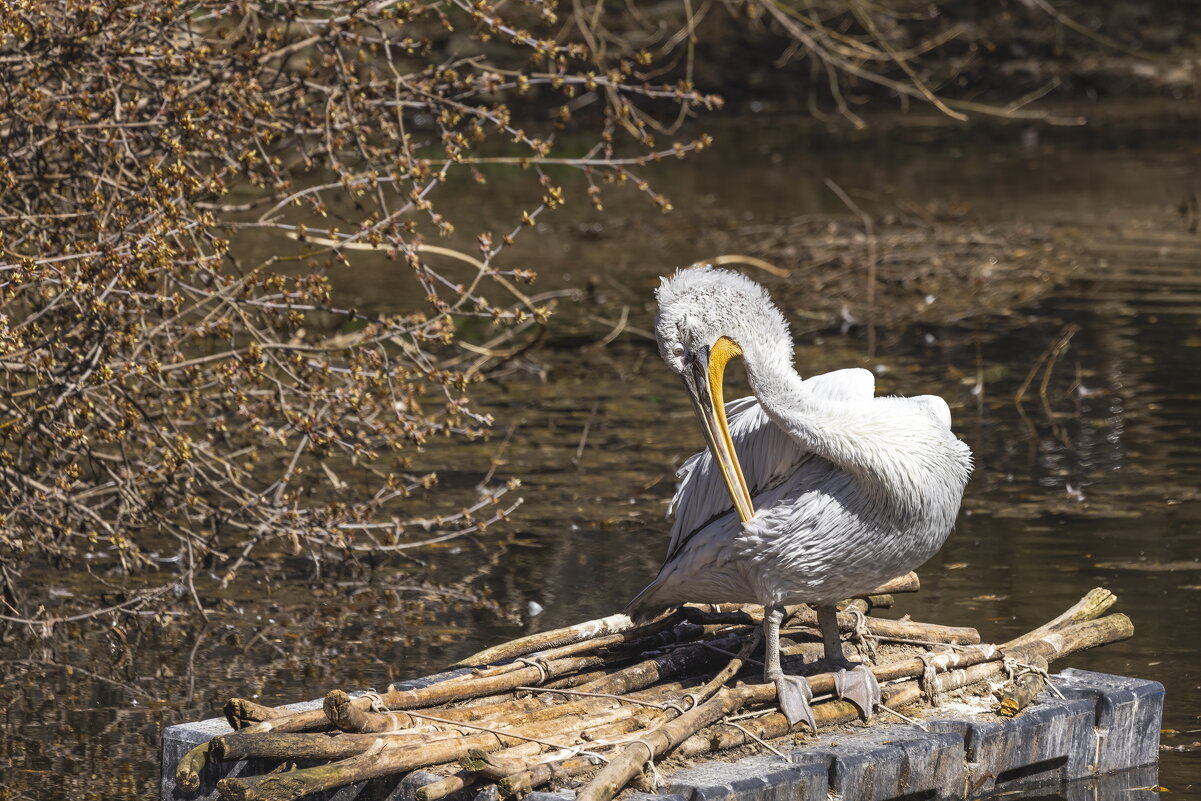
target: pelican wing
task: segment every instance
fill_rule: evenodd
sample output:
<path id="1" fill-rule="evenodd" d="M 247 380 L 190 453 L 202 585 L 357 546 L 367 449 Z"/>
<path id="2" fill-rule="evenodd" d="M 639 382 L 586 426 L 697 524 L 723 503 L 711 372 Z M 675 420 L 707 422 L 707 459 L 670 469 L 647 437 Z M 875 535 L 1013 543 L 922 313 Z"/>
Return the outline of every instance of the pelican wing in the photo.
<path id="1" fill-rule="evenodd" d="M 795 472 L 807 455 L 807 451 L 770 420 L 754 397 L 748 396 L 726 403 L 730 433 L 752 497 L 779 484 Z M 714 518 L 733 510 L 733 503 L 711 453 L 705 449 L 686 460 L 677 473 L 680 482 L 667 512 L 674 516 L 667 558 L 668 562 L 691 536 Z M 803 382 L 817 395 L 831 400 L 860 401 L 874 396 L 874 377 L 870 371 L 858 368 L 849 368 L 811 377 Z"/>

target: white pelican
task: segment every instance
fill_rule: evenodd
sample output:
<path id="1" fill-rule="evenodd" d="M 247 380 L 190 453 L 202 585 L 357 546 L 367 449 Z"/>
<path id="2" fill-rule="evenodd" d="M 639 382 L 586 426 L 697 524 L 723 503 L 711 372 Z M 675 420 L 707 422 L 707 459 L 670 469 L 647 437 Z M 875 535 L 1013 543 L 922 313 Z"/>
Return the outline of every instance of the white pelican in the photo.
<path id="1" fill-rule="evenodd" d="M 765 681 L 775 681 L 780 705 L 792 724 L 805 719 L 813 726 L 808 683 L 782 673 L 778 635 L 787 604 L 810 603 L 816 608 L 825 646 L 821 669 L 838 671 L 840 693 L 870 716 L 881 695 L 871 672 L 844 659 L 835 613 L 836 602 L 865 592 L 920 565 L 938 550 L 951 531 L 972 464 L 970 449 L 951 432 L 949 406 L 939 397 L 874 397 L 874 377 L 865 369 L 844 369 L 802 380 L 793 367 L 793 344 L 787 323 L 761 286 L 736 272 L 696 266 L 664 279 L 657 292 L 656 334 L 662 358 L 685 382 L 709 448 L 689 458 L 679 471 L 680 483 L 668 513 L 675 515 L 667 557 L 657 577 L 628 606 L 629 615 L 640 621 L 682 603 L 754 603 L 764 605 Z M 742 356 L 753 396 L 723 403 L 723 370 L 733 356 Z"/>

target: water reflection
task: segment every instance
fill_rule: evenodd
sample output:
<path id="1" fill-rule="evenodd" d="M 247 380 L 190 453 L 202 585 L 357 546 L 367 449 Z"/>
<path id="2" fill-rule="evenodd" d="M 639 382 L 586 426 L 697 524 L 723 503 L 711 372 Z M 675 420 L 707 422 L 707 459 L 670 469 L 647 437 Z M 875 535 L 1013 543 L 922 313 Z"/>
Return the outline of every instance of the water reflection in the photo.
<path id="1" fill-rule="evenodd" d="M 1075 256 L 1081 268 L 1069 286 L 1010 317 L 884 332 L 871 359 L 864 328 L 799 330 L 797 364 L 804 374 L 857 365 L 875 369 L 882 392 L 943 394 L 978 461 L 957 532 L 922 572 L 924 591 L 901 601 L 900 613 L 980 627 L 988 638 L 1004 638 L 1048 619 L 1097 584 L 1112 588 L 1139 631 L 1135 640 L 1071 659 L 1075 666 L 1154 678 L 1167 685 L 1166 746 L 1158 781 L 1177 792 L 1200 786 L 1201 673 L 1195 623 L 1201 616 L 1201 429 L 1196 425 L 1201 339 L 1201 240 L 1187 233 L 1172 204 L 1190 185 L 1189 141 L 1152 152 L 1090 147 L 1046 133 L 1036 152 L 985 142 L 835 144 L 788 137 L 786 125 L 736 131 L 698 168 L 664 172 L 658 188 L 672 196 L 678 213 L 662 218 L 634 199 L 603 219 L 583 210 L 535 228 L 512 255 L 543 274 L 539 289 L 578 289 L 580 301 L 564 301 L 544 343 L 477 394 L 506 443 L 495 466 L 497 443 L 431 445 L 422 458 L 443 475 L 445 504 L 491 470 L 523 478 L 526 503 L 516 524 L 482 538 L 452 541 L 412 562 L 382 561 L 343 566 L 296 563 L 292 580 L 251 579 L 221 595 L 211 584 L 198 587 L 215 609 L 207 626 L 187 617 L 117 622 L 104 637 L 83 641 L 79 627 L 45 642 L 1 644 L 0 797 L 150 797 L 158 771 L 151 759 L 161 726 L 212 713 L 230 695 L 257 696 L 268 702 L 314 697 L 334 686 L 370 687 L 431 670 L 503 637 L 611 613 L 654 575 L 666 544 L 664 513 L 673 468 L 701 444 L 688 402 L 646 338 L 655 276 L 666 268 L 712 254 L 714 230 L 844 210 L 822 185 L 827 175 L 857 192 L 966 205 L 983 221 L 1039 221 Z M 394 269 L 367 261 L 334 280 L 349 301 L 364 307 L 405 291 Z M 1043 354 L 1072 325 L 1077 329 L 1050 371 L 1036 373 L 1020 412 L 1012 397 Z M 474 220 L 456 220 L 460 231 L 492 227 L 485 203 Z M 625 308 L 627 331 L 602 345 Z M 248 260 L 277 244 L 246 242 Z M 497 202 L 516 203 L 493 183 Z M 546 610 L 531 618 L 530 600 Z M 70 584 L 50 571 L 44 580 Z"/>

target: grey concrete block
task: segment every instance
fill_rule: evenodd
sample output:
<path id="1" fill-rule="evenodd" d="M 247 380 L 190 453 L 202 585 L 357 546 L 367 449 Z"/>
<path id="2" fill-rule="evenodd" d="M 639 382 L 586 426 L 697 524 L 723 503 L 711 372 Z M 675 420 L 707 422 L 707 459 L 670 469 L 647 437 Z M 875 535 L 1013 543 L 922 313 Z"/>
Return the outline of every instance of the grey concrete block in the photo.
<path id="1" fill-rule="evenodd" d="M 1092 766 L 1095 773 L 1107 773 L 1157 762 L 1164 696 L 1164 686 L 1158 682 L 1068 668 L 1053 678 L 1058 689 L 1066 696 L 1095 701 L 1095 722 Z"/>
<path id="2" fill-rule="evenodd" d="M 910 796 L 934 799 L 960 799 L 964 785 L 964 740 L 957 732 L 926 732 L 910 725 L 876 725 L 871 728 L 819 736 L 813 744 L 791 755 L 794 761 L 817 758 L 828 760 L 830 791 L 848 801 L 879 801 Z"/>
<path id="3" fill-rule="evenodd" d="M 948 718 L 927 720 L 926 724 L 932 731 L 955 732 L 963 737 L 966 747 L 966 795 L 972 797 L 1048 784 L 1060 784 L 1066 781 L 1091 775 L 1091 754 L 1094 705 L 1091 701 L 1078 699 L 1041 701 L 1016 718 L 1000 723 Z"/>
<path id="4" fill-rule="evenodd" d="M 780 757 L 743 759 L 737 762 L 707 762 L 676 772 L 668 778 L 668 787 L 661 789 L 662 793 L 682 796 L 690 801 L 826 801 L 828 786 L 828 766 L 826 762 L 815 763 L 811 760 L 797 765 Z"/>

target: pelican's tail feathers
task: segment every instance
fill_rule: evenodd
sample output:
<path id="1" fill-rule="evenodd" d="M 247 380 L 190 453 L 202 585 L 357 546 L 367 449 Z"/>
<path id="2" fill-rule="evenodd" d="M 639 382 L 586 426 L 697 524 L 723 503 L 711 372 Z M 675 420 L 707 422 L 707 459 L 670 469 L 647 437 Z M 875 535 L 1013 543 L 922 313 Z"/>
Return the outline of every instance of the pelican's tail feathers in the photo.
<path id="1" fill-rule="evenodd" d="M 656 580 L 643 589 L 634 599 L 629 602 L 623 611 L 637 624 L 648 622 L 656 618 L 667 609 L 678 605 L 680 601 L 666 598 L 662 592 L 665 588 L 662 581 Z"/>

